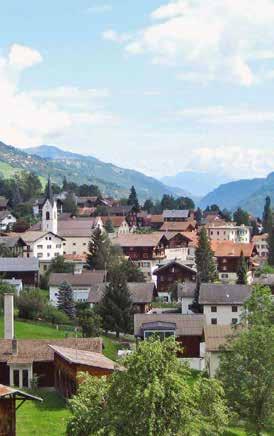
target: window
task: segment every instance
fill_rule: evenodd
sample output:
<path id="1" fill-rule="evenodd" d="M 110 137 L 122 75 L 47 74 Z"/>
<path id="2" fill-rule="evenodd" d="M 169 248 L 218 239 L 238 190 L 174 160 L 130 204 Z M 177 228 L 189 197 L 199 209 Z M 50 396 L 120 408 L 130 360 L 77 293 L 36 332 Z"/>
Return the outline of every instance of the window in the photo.
<path id="1" fill-rule="evenodd" d="M 50 214 L 47 210 L 46 215 L 46 220 L 50 220 Z"/>
<path id="2" fill-rule="evenodd" d="M 43 265 L 43 270 L 46 271 L 47 271 L 47 265 Z"/>
<path id="3" fill-rule="evenodd" d="M 83 242 L 83 246 L 86 246 L 88 244 L 84 243 Z"/>
<path id="4" fill-rule="evenodd" d="M 37 253 L 37 257 L 40 258 L 44 257 L 43 256 L 43 253 Z"/>
<path id="5" fill-rule="evenodd" d="M 212 326 L 213 325 L 217 325 L 217 318 L 212 318 L 211 321 Z"/>
<path id="6" fill-rule="evenodd" d="M 60 244 L 56 244 L 56 248 L 59 249 L 63 246 Z"/>
<path id="7" fill-rule="evenodd" d="M 221 274 L 221 278 L 228 278 L 228 274 Z"/>
<path id="8" fill-rule="evenodd" d="M 76 246 L 76 243 L 73 243 L 73 246 Z"/>
<path id="9" fill-rule="evenodd" d="M 51 240 L 53 238 L 50 237 L 47 239 Z"/>
<path id="10" fill-rule="evenodd" d="M 37 249 L 43 249 L 43 245 L 37 245 Z"/>
<path id="11" fill-rule="evenodd" d="M 29 372 L 27 369 L 23 369 L 22 374 L 22 386 L 26 388 L 30 387 L 29 386 L 29 382 L 28 378 Z"/>
<path id="12" fill-rule="evenodd" d="M 217 312 L 217 306 L 211 306 L 211 312 Z"/>
<path id="13" fill-rule="evenodd" d="M 162 342 L 165 338 L 169 337 L 173 337 L 175 336 L 175 332 L 173 331 L 158 331 L 154 330 L 156 331 L 145 331 L 144 334 L 144 339 L 147 339 L 152 336 L 157 336 Z"/>
<path id="14" fill-rule="evenodd" d="M 238 320 L 237 318 L 232 318 L 232 324 L 235 324 L 233 325 L 237 324 Z"/>
<path id="15" fill-rule="evenodd" d="M 50 253 L 47 253 L 47 257 L 50 257 Z"/>
<path id="16" fill-rule="evenodd" d="M 17 387 L 19 387 L 19 371 L 20 370 L 16 369 L 14 370 L 13 371 L 13 385 Z"/>
<path id="17" fill-rule="evenodd" d="M 51 245 L 47 245 L 47 249 L 51 249 L 53 247 Z"/>
<path id="18" fill-rule="evenodd" d="M 63 246 L 67 245 L 65 244 L 67 243 L 63 242 Z"/>
<path id="19" fill-rule="evenodd" d="M 232 312 L 238 312 L 238 306 L 234 305 L 232 307 Z"/>

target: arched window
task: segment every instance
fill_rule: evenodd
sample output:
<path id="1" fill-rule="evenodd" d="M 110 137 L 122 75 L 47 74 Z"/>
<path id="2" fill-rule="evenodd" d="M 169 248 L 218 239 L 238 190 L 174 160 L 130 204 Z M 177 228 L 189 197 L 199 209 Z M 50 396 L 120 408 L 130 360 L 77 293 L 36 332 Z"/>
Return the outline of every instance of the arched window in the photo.
<path id="1" fill-rule="evenodd" d="M 46 215 L 46 220 L 50 220 L 50 214 L 47 210 Z"/>

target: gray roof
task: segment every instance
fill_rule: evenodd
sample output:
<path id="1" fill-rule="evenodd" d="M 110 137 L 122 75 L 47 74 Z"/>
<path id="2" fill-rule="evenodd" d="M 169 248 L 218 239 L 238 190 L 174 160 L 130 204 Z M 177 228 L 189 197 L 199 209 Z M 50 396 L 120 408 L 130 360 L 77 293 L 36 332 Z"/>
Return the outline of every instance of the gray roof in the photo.
<path id="1" fill-rule="evenodd" d="M 173 260 L 169 262 L 164 264 L 165 265 L 161 265 L 155 270 L 154 270 L 153 274 L 156 275 L 161 271 L 167 268 L 168 268 L 173 265 L 176 265 L 182 268 L 183 269 L 187 270 L 193 273 L 194 274 L 196 274 L 196 270 L 192 268 L 184 263 L 177 260 Z"/>
<path id="2" fill-rule="evenodd" d="M 73 286 L 86 286 L 90 287 L 93 285 L 97 285 L 104 282 L 105 274 L 105 270 L 97 270 L 95 271 L 84 271 L 80 274 L 74 273 L 51 273 L 49 279 L 49 286 L 59 286 L 63 283 L 66 282 Z"/>
<path id="3" fill-rule="evenodd" d="M 182 283 L 178 283 L 177 288 L 178 298 L 193 298 L 195 293 L 196 286 L 196 282 L 189 281 Z"/>
<path id="4" fill-rule="evenodd" d="M 202 283 L 200 289 L 200 293 L 199 300 L 200 304 L 243 304 L 246 299 L 250 296 L 251 292 L 251 287 L 247 285 L 231 284 L 222 284 Z"/>
<path id="5" fill-rule="evenodd" d="M 264 274 L 259 277 L 255 277 L 253 281 L 253 284 L 258 284 L 272 286 L 274 285 L 274 274 Z"/>
<path id="6" fill-rule="evenodd" d="M 163 312 L 165 313 L 153 314 L 134 314 L 134 334 L 137 336 L 142 336 L 142 330 L 144 326 L 148 323 L 168 323 L 176 325 L 176 336 L 201 336 L 202 334 L 205 323 L 204 315 L 198 314 L 182 314 Z"/>
<path id="7" fill-rule="evenodd" d="M 108 213 L 112 215 L 119 213 L 120 214 L 124 214 L 125 216 L 132 211 L 133 207 L 132 205 L 123 205 L 119 206 L 115 206 L 107 208 Z"/>
<path id="8" fill-rule="evenodd" d="M 164 210 L 163 213 L 163 218 L 178 218 L 187 219 L 189 216 L 189 210 Z"/>
<path id="9" fill-rule="evenodd" d="M 22 246 L 25 246 L 26 244 L 21 237 L 7 236 L 2 236 L 4 237 L 0 237 L 0 246 L 1 244 L 5 245 L 5 247 L 9 248 L 13 248 L 18 244 Z"/>
<path id="10" fill-rule="evenodd" d="M 6 258 L 0 258 L 0 271 L 1 273 L 6 272 L 10 272 L 39 271 L 39 261 L 37 258 L 33 257 L 28 258 L 18 257 L 10 257 Z"/>
<path id="11" fill-rule="evenodd" d="M 133 304 L 140 304 L 151 303 L 153 299 L 154 294 L 155 286 L 154 282 L 149 283 L 133 282 L 128 282 L 128 289 L 132 299 Z M 107 283 L 104 283 L 97 286 L 93 286 L 90 291 L 89 295 L 88 302 L 95 304 L 100 302 L 103 296 Z"/>

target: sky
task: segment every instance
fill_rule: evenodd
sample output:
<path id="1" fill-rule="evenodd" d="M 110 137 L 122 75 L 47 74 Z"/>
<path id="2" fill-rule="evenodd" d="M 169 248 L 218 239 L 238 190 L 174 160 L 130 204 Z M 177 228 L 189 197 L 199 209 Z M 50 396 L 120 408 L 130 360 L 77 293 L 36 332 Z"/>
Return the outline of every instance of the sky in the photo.
<path id="1" fill-rule="evenodd" d="M 141 171 L 158 178 L 184 171 L 210 172 L 231 179 L 261 177 L 274 170 L 274 0 L 63 0 L 42 2 L 35 0 L 12 0 L 1 4 L 0 69 L 0 141 L 23 148 L 43 144 L 56 145 L 68 150 L 94 156 L 102 160 Z"/>

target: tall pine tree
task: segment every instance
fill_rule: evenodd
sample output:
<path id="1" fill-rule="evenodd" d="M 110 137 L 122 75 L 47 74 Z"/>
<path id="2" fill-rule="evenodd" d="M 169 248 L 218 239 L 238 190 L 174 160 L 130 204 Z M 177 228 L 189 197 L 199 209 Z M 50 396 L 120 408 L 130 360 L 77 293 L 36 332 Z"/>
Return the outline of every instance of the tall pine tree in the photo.
<path id="1" fill-rule="evenodd" d="M 128 199 L 127 203 L 129 204 L 127 205 L 133 206 L 133 208 L 135 212 L 139 212 L 140 211 L 140 207 L 136 191 L 134 186 L 132 186 L 131 189 Z"/>
<path id="2" fill-rule="evenodd" d="M 107 236 L 99 227 L 92 231 L 92 233 L 88 248 L 89 251 L 87 257 L 87 263 L 90 269 L 102 270 L 106 269 L 109 260 L 110 250 L 110 242 Z"/>
<path id="3" fill-rule="evenodd" d="M 271 200 L 269 196 L 267 196 L 265 200 L 265 203 L 263 215 L 263 229 L 264 233 L 270 233 L 272 230 L 272 215 Z"/>
<path id="4" fill-rule="evenodd" d="M 244 256 L 243 251 L 241 251 L 240 257 L 238 270 L 237 273 L 237 284 L 247 285 L 247 273 L 248 269 L 245 257 Z"/>
<path id="5" fill-rule="evenodd" d="M 206 229 L 203 227 L 200 232 L 199 237 L 198 246 L 196 250 L 195 256 L 197 271 L 199 278 L 200 282 L 214 282 L 217 277 L 216 267 L 214 259 L 214 254 L 211 248 L 209 240 L 207 234 Z"/>
<path id="6" fill-rule="evenodd" d="M 130 333 L 132 330 L 132 302 L 125 277 L 125 275 L 116 271 L 115 274 L 111 274 L 110 280 L 106 287 L 103 297 L 96 309 L 97 313 L 101 316 L 103 327 L 105 331 L 115 331 L 118 338 L 121 333 Z"/>
<path id="7" fill-rule="evenodd" d="M 64 312 L 71 319 L 75 317 L 75 304 L 73 298 L 73 291 L 69 283 L 65 282 L 64 282 L 60 285 L 57 300 L 57 305 L 58 309 Z"/>

